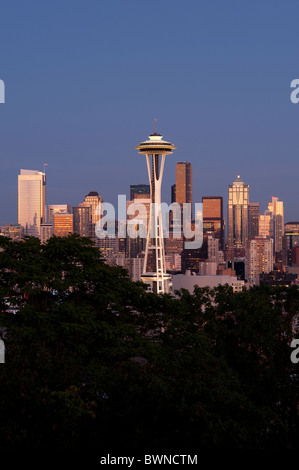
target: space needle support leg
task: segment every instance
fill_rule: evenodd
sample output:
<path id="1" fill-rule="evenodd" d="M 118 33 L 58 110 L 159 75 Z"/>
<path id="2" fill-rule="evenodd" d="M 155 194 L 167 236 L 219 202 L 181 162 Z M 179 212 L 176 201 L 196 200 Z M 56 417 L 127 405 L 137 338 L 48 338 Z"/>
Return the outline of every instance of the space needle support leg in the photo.
<path id="1" fill-rule="evenodd" d="M 147 232 L 147 236 L 145 254 L 143 269 L 143 270 L 144 275 L 147 271 L 148 253 L 148 249 L 150 241 L 151 224 L 152 216 L 152 204 L 150 204 L 150 210 L 148 222 Z M 150 197 L 152 201 L 152 187 L 151 174 L 150 155 L 147 154 L 146 157 L 147 168 L 148 172 L 150 187 Z"/>

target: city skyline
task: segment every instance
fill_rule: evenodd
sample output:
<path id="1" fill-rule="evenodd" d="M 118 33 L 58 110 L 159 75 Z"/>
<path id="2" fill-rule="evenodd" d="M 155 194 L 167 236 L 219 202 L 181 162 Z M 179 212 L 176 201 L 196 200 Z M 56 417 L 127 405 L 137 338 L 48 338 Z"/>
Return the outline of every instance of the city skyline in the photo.
<path id="1" fill-rule="evenodd" d="M 227 185 L 227 190 L 225 194 L 216 194 L 211 195 L 203 194 L 200 199 L 206 199 L 221 198 L 223 201 L 223 215 L 226 226 L 225 238 L 227 237 L 228 219 L 229 218 L 228 214 L 229 196 L 228 196 L 230 189 L 233 185 L 229 182 Z M 48 194 L 49 187 L 47 183 L 47 187 L 45 196 L 47 200 L 45 205 L 46 211 L 52 206 L 64 206 L 75 207 L 86 204 L 82 200 L 87 198 L 91 195 L 98 195 L 98 192 L 90 189 L 87 189 L 91 194 L 83 196 L 74 204 L 70 204 L 69 201 L 57 202 L 49 201 Z M 267 202 L 265 205 L 264 210 L 262 210 L 263 207 L 260 203 L 260 201 L 253 201 L 249 195 L 248 202 L 248 206 L 247 211 L 249 211 L 250 206 L 258 204 L 260 210 L 260 214 L 263 215 L 269 212 L 269 207 L 272 203 Z M 139 187 L 143 188 L 148 186 L 148 184 L 135 182 L 135 184 L 129 184 L 125 194 L 127 201 L 130 201 L 133 189 L 131 188 Z M 18 176 L 18 181 L 22 174 L 27 173 L 46 175 L 46 173 L 40 172 L 38 170 L 20 169 Z M 0 225 L 11 224 L 18 224 L 18 209 L 17 207 L 16 217 L 17 221 L 11 219 L 2 223 Z M 162 193 L 168 192 L 170 193 L 175 184 L 166 189 L 162 183 Z M 284 218 L 284 223 L 292 222 L 298 220 L 299 220 L 299 213 L 298 215 L 298 219 L 293 218 L 293 219 Z M 162 200 L 163 204 L 165 202 L 171 205 L 171 196 Z M 192 163 L 190 162 L 176 162 L 176 166 L 186 163 L 192 168 Z M 115 206 L 117 212 L 117 199 L 120 194 L 116 193 L 113 199 L 116 201 Z M 111 203 L 111 201 L 107 201 L 101 193 L 99 202 L 103 201 Z M 287 214 L 287 207 L 283 201 L 278 204 L 284 204 L 284 213 Z M 237 174 L 235 182 L 240 180 L 243 184 L 242 178 Z M 200 202 L 200 200 L 193 200 L 191 203 L 194 209 L 194 204 Z M 281 199 L 277 196 L 272 196 L 272 201 Z M 250 190 L 250 185 L 246 184 L 245 186 Z M 191 189 L 193 179 L 191 175 Z M 250 223 L 247 215 L 247 223 Z M 145 174 L 144 180 L 146 180 L 146 176 Z M 48 221 L 49 219 L 49 213 L 48 215 Z M 251 195 L 251 190 L 249 194 Z"/>
<path id="2" fill-rule="evenodd" d="M 251 201 L 259 201 L 263 212 L 274 194 L 285 203 L 285 219 L 290 221 L 299 219 L 295 189 L 299 168 L 297 139 L 299 106 L 290 102 L 291 82 L 298 76 L 296 35 L 299 6 L 293 2 L 271 2 L 271 10 L 259 1 L 240 6 L 236 1 L 208 3 L 192 2 L 187 9 L 182 4 L 166 0 L 162 5 L 154 0 L 149 11 L 144 4 L 132 1 L 129 6 L 118 1 L 111 5 L 89 0 L 83 9 L 79 1 L 52 2 L 45 6 L 33 1 L 26 4 L 16 0 L 2 6 L 0 23 L 1 65 L 0 75 L 5 83 L 5 103 L 0 105 L 0 166 L 1 174 L 0 197 L 7 202 L 0 212 L 0 224 L 16 221 L 17 203 L 15 177 L 19 168 L 42 169 L 44 161 L 48 162 L 49 201 L 58 204 L 67 201 L 74 207 L 89 190 L 97 191 L 115 205 L 115 193 L 128 194 L 128 185 L 146 182 L 142 162 L 136 162 L 131 142 L 142 140 L 145 132 L 152 132 L 157 117 L 157 130 L 177 143 L 176 159 L 168 163 L 162 193 L 163 200 L 170 200 L 169 189 L 175 180 L 175 161 L 191 161 L 193 170 L 193 201 L 200 201 L 202 196 L 222 195 L 227 205 L 227 185 L 239 174 L 250 186 Z M 151 38 L 143 33 L 147 28 L 152 30 Z M 160 72 L 156 77 L 152 72 L 158 65 Z M 164 24 L 172 25 L 165 31 Z"/>

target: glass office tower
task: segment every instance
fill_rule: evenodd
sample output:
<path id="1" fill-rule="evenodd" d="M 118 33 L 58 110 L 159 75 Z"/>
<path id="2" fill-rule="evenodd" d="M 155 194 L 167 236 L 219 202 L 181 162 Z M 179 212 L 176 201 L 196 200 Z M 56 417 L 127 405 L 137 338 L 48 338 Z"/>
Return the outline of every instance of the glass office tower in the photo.
<path id="1" fill-rule="evenodd" d="M 21 169 L 18 178 L 18 222 L 24 229 L 24 235 L 40 237 L 40 227 L 41 223 L 46 222 L 46 178 L 45 173 L 33 170 L 27 170 Z"/>
<path id="2" fill-rule="evenodd" d="M 248 215 L 249 193 L 249 185 L 244 183 L 238 175 L 237 178 L 233 183 L 229 185 L 228 210 L 228 248 L 245 248 L 245 244 L 248 237 Z"/>

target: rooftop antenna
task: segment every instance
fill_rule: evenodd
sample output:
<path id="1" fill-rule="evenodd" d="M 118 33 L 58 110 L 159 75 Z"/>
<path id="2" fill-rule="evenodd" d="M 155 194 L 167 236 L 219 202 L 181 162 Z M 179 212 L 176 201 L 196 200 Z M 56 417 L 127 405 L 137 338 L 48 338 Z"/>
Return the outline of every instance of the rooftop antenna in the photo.
<path id="1" fill-rule="evenodd" d="M 155 117 L 154 121 L 155 119 L 155 134 L 157 134 L 157 120 Z"/>

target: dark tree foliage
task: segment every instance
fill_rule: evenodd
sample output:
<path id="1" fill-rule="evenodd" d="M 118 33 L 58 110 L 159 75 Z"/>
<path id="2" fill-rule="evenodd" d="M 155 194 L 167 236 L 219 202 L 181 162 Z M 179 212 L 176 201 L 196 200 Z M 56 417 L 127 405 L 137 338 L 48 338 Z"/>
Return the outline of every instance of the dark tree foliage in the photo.
<path id="1" fill-rule="evenodd" d="M 52 237 L 45 246 L 33 237 L 18 243 L 1 236 L 0 269 L 1 333 L 6 345 L 6 363 L 0 365 L 0 450 L 49 449 L 97 451 L 99 455 L 109 452 L 164 452 L 176 450 L 180 453 L 205 449 L 263 449 L 296 448 L 298 437 L 298 385 L 295 381 L 299 366 L 291 362 L 292 319 L 299 311 L 299 293 L 296 287 L 258 287 L 235 294 L 229 286 L 220 286 L 214 290 L 196 288 L 193 295 L 183 290 L 174 295 L 157 296 L 146 292 L 142 283 L 132 283 L 123 269 L 106 265 L 99 252 L 88 239 L 73 235 L 66 238 Z M 13 306 L 18 310 L 15 314 L 8 311 Z"/>

